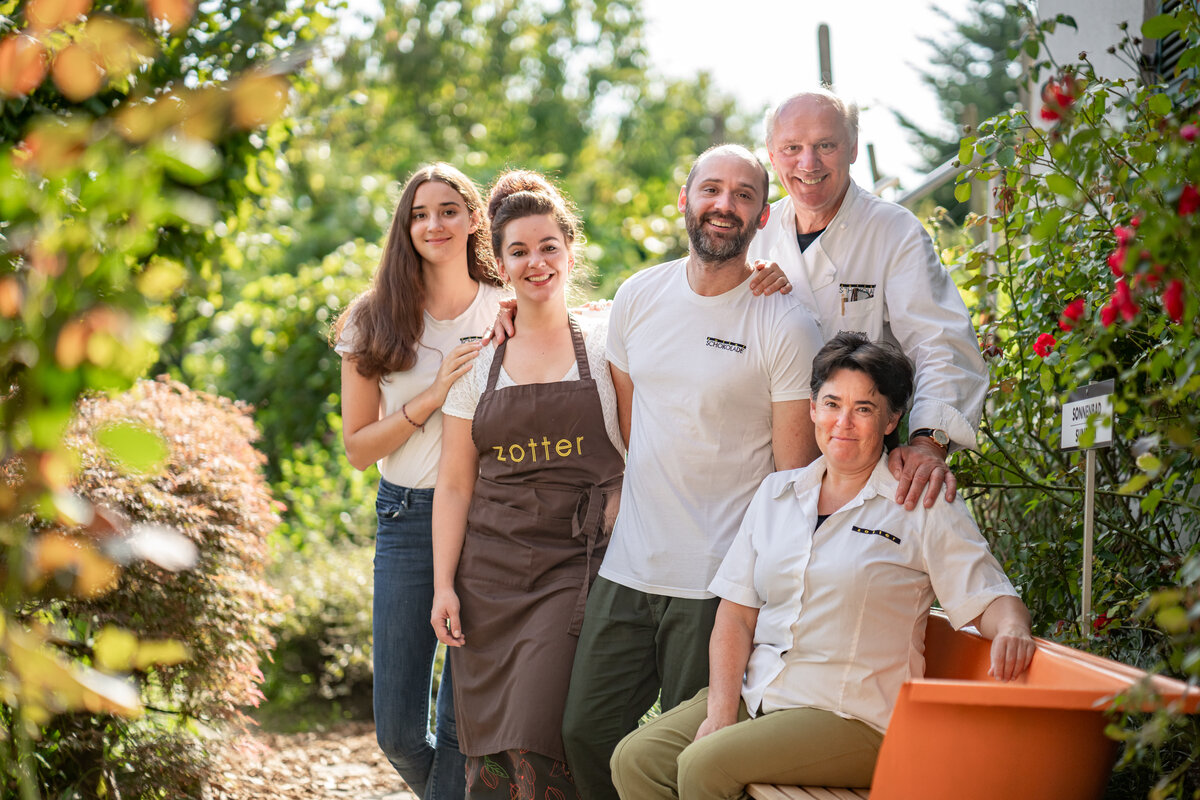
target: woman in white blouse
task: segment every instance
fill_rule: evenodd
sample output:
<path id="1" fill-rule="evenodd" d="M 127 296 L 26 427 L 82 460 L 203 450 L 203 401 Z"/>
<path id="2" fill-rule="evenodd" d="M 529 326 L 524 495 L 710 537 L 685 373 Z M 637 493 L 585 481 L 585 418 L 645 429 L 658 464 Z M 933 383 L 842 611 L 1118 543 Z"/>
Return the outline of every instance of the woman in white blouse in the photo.
<path id="1" fill-rule="evenodd" d="M 881 741 L 902 682 L 924 672 L 923 645 L 926 620 L 935 595 L 956 628 L 974 624 L 991 642 L 991 673 L 999 680 L 1012 680 L 1027 668 L 1034 651 L 1028 612 L 992 554 L 961 500 L 908 511 L 894 502 L 896 482 L 888 470 L 885 448 L 897 445 L 896 428 L 912 395 L 913 369 L 899 349 L 855 333 L 839 333 L 817 353 L 812 372 L 812 416 L 822 457 L 807 467 L 768 475 L 747 511 L 738 534 L 709 589 L 722 598 L 710 643 L 710 687 L 622 740 L 612 759 L 614 783 L 625 800 L 735 798 L 752 782 L 853 787 L 869 786 Z"/>

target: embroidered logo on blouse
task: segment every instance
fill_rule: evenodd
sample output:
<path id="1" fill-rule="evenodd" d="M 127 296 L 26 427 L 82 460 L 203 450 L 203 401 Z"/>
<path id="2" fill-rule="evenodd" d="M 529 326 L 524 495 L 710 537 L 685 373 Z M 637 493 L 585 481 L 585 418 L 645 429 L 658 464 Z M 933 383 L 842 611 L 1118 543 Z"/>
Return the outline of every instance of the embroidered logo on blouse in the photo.
<path id="1" fill-rule="evenodd" d="M 901 544 L 901 539 L 886 531 L 882 530 L 878 530 L 868 529 L 856 526 L 852 526 L 852 530 L 860 533 L 879 536 L 897 544 Z"/>
<path id="2" fill-rule="evenodd" d="M 746 345 L 713 337 L 706 337 L 706 345 L 712 347 L 738 353 L 745 352 Z"/>

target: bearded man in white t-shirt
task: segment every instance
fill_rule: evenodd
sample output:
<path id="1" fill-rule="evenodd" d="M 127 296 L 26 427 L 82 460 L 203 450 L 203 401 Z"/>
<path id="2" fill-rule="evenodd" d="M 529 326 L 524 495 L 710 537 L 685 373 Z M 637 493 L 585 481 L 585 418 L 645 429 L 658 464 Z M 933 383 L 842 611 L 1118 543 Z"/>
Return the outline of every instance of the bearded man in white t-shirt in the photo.
<path id="1" fill-rule="evenodd" d="M 628 280 L 616 294 L 610 317 L 608 355 L 628 457 L 620 513 L 598 579 L 591 590 L 573 670 L 563 732 L 568 761 L 584 800 L 617 800 L 607 764 L 614 748 L 660 696 L 664 711 L 693 695 L 708 683 L 708 643 L 718 601 L 707 589 L 759 484 L 769 472 L 806 465 L 818 455 L 809 408 L 811 363 L 823 342 L 816 322 L 803 305 L 789 295 L 753 296 L 748 285 L 754 270 L 745 257 L 752 238 L 767 223 L 769 175 L 745 147 L 724 145 L 708 150 L 695 162 L 677 202 L 685 217 L 691 247 L 689 257 L 644 270 Z"/>

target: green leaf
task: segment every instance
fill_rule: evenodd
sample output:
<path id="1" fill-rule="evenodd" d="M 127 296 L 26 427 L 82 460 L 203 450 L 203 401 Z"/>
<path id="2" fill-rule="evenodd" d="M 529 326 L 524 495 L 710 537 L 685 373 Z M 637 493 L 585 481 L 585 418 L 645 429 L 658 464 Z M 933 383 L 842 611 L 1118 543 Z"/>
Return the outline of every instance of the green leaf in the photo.
<path id="1" fill-rule="evenodd" d="M 1149 492 L 1147 496 L 1143 498 L 1140 504 L 1143 511 L 1147 513 L 1153 513 L 1157 508 L 1163 498 L 1164 494 L 1162 491 L 1156 488 Z"/>
<path id="2" fill-rule="evenodd" d="M 954 195 L 955 199 L 961 202 L 966 202 L 970 199 L 972 190 L 971 183 L 967 179 L 955 186 Z"/>
<path id="3" fill-rule="evenodd" d="M 1128 481 L 1119 488 L 1119 493 L 1124 494 L 1132 494 L 1137 492 L 1146 486 L 1149 481 L 1149 476 L 1143 473 L 1135 475 Z"/>
<path id="4" fill-rule="evenodd" d="M 965 165 L 970 163 L 974 155 L 974 145 L 976 140 L 976 136 L 967 136 L 960 141 L 960 145 L 958 153 L 958 159 L 961 164 Z"/>
<path id="5" fill-rule="evenodd" d="M 158 472 L 169 453 L 166 443 L 159 434 L 143 426 L 128 422 L 120 422 L 97 429 L 96 438 L 99 445 L 107 451 L 110 456 L 134 473 L 147 474 Z"/>
<path id="6" fill-rule="evenodd" d="M 1158 473 L 1162 467 L 1162 463 L 1160 459 L 1152 454 L 1148 453 L 1144 453 L 1137 458 L 1136 462 L 1139 468 L 1145 472 L 1152 475 Z"/>
<path id="7" fill-rule="evenodd" d="M 1057 173 L 1049 173 L 1043 177 L 1047 187 L 1056 194 L 1064 196 L 1073 196 L 1077 190 L 1075 182 L 1064 175 Z"/>
<path id="8" fill-rule="evenodd" d="M 1182 607 L 1176 606 L 1161 609 L 1155 616 L 1155 622 L 1162 630 L 1172 634 L 1181 634 L 1188 630 L 1188 620 L 1186 611 Z"/>
<path id="9" fill-rule="evenodd" d="M 1170 14 L 1161 14 L 1145 21 L 1141 28 L 1142 35 L 1149 39 L 1161 39 L 1173 32 L 1181 30 L 1184 25 L 1183 21 Z"/>
<path id="10" fill-rule="evenodd" d="M 1169 114 L 1172 108 L 1172 102 L 1169 96 L 1163 93 L 1159 93 L 1150 97 L 1149 102 L 1149 107 L 1152 112 L 1160 116 L 1165 116 Z"/>

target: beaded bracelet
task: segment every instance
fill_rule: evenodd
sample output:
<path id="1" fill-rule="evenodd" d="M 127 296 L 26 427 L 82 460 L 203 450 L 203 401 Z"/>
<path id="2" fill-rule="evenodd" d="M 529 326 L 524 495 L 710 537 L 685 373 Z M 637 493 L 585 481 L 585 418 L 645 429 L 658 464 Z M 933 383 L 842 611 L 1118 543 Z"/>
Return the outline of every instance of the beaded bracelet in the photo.
<path id="1" fill-rule="evenodd" d="M 423 432 L 424 428 L 424 424 L 419 424 L 410 418 L 406 411 L 406 404 L 402 404 L 401 411 L 403 416 L 409 424 L 418 430 Z"/>

